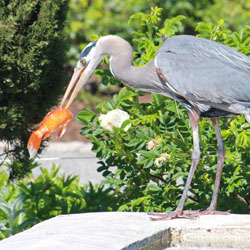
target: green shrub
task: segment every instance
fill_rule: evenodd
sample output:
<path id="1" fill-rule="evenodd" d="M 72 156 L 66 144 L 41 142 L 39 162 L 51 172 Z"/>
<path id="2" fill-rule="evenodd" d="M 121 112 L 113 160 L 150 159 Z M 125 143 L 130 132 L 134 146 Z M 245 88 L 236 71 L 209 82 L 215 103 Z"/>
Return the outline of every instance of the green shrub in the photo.
<path id="1" fill-rule="evenodd" d="M 0 240 L 4 238 L 19 232 L 26 228 L 37 221 L 36 218 L 28 218 L 25 215 L 27 208 L 24 208 L 23 203 L 25 196 L 21 195 L 18 195 L 18 192 L 14 184 L 8 183 L 8 176 L 6 172 L 2 170 L 0 173 L 0 230 Z"/>
<path id="2" fill-rule="evenodd" d="M 249 25 L 250 13 L 250 2 L 245 0 L 232 1 L 230 0 L 214 0 L 212 5 L 211 5 L 207 8 L 203 9 L 202 14 L 202 21 L 207 22 L 211 22 L 215 23 L 222 18 L 226 21 L 225 22 L 226 26 L 234 31 L 240 30 L 244 28 L 248 23 Z"/>
<path id="3" fill-rule="evenodd" d="M 98 171 L 103 173 L 106 179 L 103 183 L 107 185 L 113 190 L 115 197 L 119 197 L 118 203 L 120 211 L 169 211 L 175 209 L 182 195 L 183 184 L 186 180 L 191 163 L 192 147 L 193 147 L 192 134 L 186 111 L 182 106 L 169 99 L 152 93 L 152 102 L 146 103 L 139 103 L 139 98 L 142 93 L 132 89 L 125 87 L 109 101 L 104 102 L 97 107 L 99 114 L 105 114 L 112 110 L 119 109 L 126 111 L 129 115 L 129 119 L 124 122 L 120 128 L 115 128 L 110 132 L 101 125 L 97 114 L 92 111 L 85 109 L 80 112 L 77 119 L 84 126 L 80 133 L 88 137 L 94 145 L 92 149 L 100 160 Z M 235 213 L 249 213 L 250 195 L 250 188 L 249 184 L 250 178 L 249 158 L 250 143 L 249 124 L 245 122 L 244 117 L 239 116 L 233 120 L 225 120 L 220 122 L 223 137 L 227 151 L 224 170 L 222 178 L 218 206 L 218 210 L 230 210 Z M 217 165 L 216 155 L 217 143 L 214 130 L 209 119 L 202 119 L 199 124 L 201 141 L 201 159 L 192 182 L 189 198 L 186 203 L 185 208 L 194 209 L 200 209 L 208 207 L 211 199 Z M 134 52 L 136 65 L 142 65 L 152 59 L 161 43 L 162 33 L 168 37 L 174 35 L 181 26 L 182 15 L 165 21 L 163 27 L 158 27 L 160 20 L 160 9 L 154 8 L 150 14 L 136 13 L 130 20 L 140 22 L 142 28 L 133 33 L 137 51 Z M 224 27 L 224 22 L 220 20 L 217 24 L 207 23 L 199 23 L 197 30 L 201 36 L 222 42 L 236 48 L 249 56 L 249 39 L 250 31 L 248 26 L 239 32 L 232 32 Z M 125 128 L 128 124 L 132 125 L 127 132 Z M 99 69 L 97 75 L 101 75 Z"/>
<path id="4" fill-rule="evenodd" d="M 33 166 L 32 162 L 28 160 L 28 154 L 26 150 L 26 144 L 32 128 L 34 125 L 41 121 L 45 114 L 50 110 L 52 106 L 58 103 L 58 97 L 62 93 L 65 82 L 63 71 L 63 64 L 65 60 L 65 56 L 66 44 L 64 38 L 64 25 L 67 9 L 68 1 L 51 0 L 47 1 L 37 0 L 12 0 L 8 1 L 2 0 L 0 3 L 0 25 L 1 29 L 0 38 L 0 118 L 1 122 L 0 127 L 0 140 L 6 141 L 15 148 L 7 151 L 12 157 L 11 172 L 13 178 L 23 176 Z"/>
<path id="5" fill-rule="evenodd" d="M 19 181 L 16 184 L 12 183 L 8 183 L 8 177 L 5 171 L 0 171 L 0 239 L 7 237 L 30 227 L 35 224 L 55 216 L 63 214 L 103 211 L 111 211 L 117 209 L 116 200 L 112 194 L 110 189 L 105 188 L 101 185 L 94 185 L 90 183 L 87 185 L 79 185 L 79 177 L 75 176 L 58 175 L 60 168 L 53 164 L 50 171 L 41 168 L 41 174 L 36 178 L 31 174 L 28 175 L 27 179 Z"/>

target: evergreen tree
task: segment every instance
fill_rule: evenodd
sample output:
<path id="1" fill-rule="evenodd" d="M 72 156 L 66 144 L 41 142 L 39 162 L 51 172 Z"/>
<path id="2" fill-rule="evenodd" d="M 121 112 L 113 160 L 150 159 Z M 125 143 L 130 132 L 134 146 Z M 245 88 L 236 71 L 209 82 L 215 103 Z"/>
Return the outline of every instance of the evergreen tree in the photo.
<path id="1" fill-rule="evenodd" d="M 65 81 L 63 66 L 65 59 L 66 44 L 64 38 L 64 26 L 68 5 L 68 0 L 0 0 L 0 26 L 1 30 L 0 35 L 0 140 L 6 141 L 13 148 L 4 150 L 11 158 L 10 173 L 12 178 L 24 176 L 34 165 L 29 159 L 28 153 L 26 149 L 26 144 L 31 132 L 31 128 L 36 124 L 41 121 L 45 114 L 50 110 L 52 106 L 57 104 L 59 95 L 62 94 Z"/>

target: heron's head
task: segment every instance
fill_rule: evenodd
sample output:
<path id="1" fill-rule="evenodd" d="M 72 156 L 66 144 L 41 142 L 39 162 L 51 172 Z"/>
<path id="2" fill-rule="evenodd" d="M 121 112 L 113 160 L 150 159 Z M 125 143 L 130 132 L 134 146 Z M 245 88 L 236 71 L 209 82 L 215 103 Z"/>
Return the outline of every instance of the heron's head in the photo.
<path id="1" fill-rule="evenodd" d="M 69 100 L 66 106 L 66 108 L 68 108 L 81 88 L 85 85 L 91 75 L 98 65 L 102 59 L 104 55 L 102 55 L 100 47 L 98 42 L 102 39 L 100 39 L 90 43 L 83 49 L 81 53 L 78 61 L 75 68 L 74 67 L 74 72 L 66 91 L 63 98 L 61 105 L 62 107 L 68 96 Z M 68 95 L 72 92 L 71 96 Z"/>

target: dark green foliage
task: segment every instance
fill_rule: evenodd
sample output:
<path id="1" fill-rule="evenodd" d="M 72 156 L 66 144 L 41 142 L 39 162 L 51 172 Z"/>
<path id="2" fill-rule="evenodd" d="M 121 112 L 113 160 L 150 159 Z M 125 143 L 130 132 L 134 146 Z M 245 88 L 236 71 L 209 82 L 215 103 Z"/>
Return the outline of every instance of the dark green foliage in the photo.
<path id="1" fill-rule="evenodd" d="M 106 178 L 102 183 L 109 186 L 114 193 L 121 211 L 167 211 L 175 209 L 181 197 L 183 185 L 186 180 L 191 163 L 192 149 L 193 145 L 192 133 L 185 109 L 181 106 L 162 96 L 152 95 L 153 102 L 145 104 L 138 104 L 138 93 L 124 88 L 119 94 L 114 96 L 113 100 L 99 105 L 98 109 L 101 114 L 119 108 L 129 113 L 131 126 L 127 133 L 124 129 L 129 124 L 125 121 L 121 128 L 114 129 L 112 133 L 101 126 L 97 115 L 93 112 L 85 109 L 79 113 L 78 121 L 86 126 L 80 131 L 94 143 L 92 149 L 100 160 L 98 171 L 103 173 Z M 218 210 L 230 210 L 234 213 L 249 213 L 250 195 L 250 189 L 249 185 L 250 177 L 249 159 L 250 143 L 249 124 L 244 122 L 244 117 L 238 117 L 231 121 L 220 124 L 227 151 L 220 192 L 218 206 Z M 216 136 L 211 122 L 207 119 L 202 119 L 200 123 L 201 157 L 199 165 L 192 182 L 191 193 L 185 207 L 187 209 L 202 209 L 207 208 L 211 200 L 217 165 L 216 153 L 217 145 Z M 165 155 L 165 160 L 158 165 L 157 158 Z M 154 142 L 155 148 L 149 149 L 150 142 Z"/>
<path id="2" fill-rule="evenodd" d="M 12 171 L 12 177 L 18 177 L 22 176 L 33 166 L 27 158 L 26 145 L 32 127 L 40 121 L 53 105 L 57 104 L 59 95 L 62 94 L 65 76 L 63 73 L 63 66 L 65 58 L 66 45 L 64 39 L 64 25 L 68 4 L 68 0 L 48 0 L 44 1 L 40 0 L 0 0 L 0 27 L 1 27 L 0 40 L 0 139 L 8 142 L 14 145 L 14 149 L 10 152 L 13 158 Z"/>

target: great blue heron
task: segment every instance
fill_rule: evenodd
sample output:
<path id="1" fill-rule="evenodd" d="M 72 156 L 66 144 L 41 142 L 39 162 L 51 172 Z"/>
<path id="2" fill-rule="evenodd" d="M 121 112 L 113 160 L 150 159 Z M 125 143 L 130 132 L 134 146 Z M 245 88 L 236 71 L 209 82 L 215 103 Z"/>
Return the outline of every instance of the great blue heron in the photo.
<path id="1" fill-rule="evenodd" d="M 190 217 L 194 216 L 183 210 L 189 187 L 200 157 L 199 139 L 198 132 L 198 124 L 200 117 L 207 117 L 211 119 L 215 130 L 218 143 L 217 156 L 217 160 L 218 164 L 214 189 L 210 206 L 204 211 L 198 214 L 212 214 L 223 213 L 216 210 L 217 200 L 225 155 L 225 149 L 219 127 L 218 121 L 219 117 L 231 117 L 239 114 L 243 114 L 248 122 L 250 122 L 250 58 L 234 49 L 222 44 L 209 40 L 187 35 L 180 35 L 172 37 L 166 40 L 159 49 L 154 59 L 142 67 L 137 67 L 133 66 L 132 48 L 128 42 L 117 36 L 111 35 L 105 36 L 94 42 L 89 43 L 82 51 L 71 80 L 65 94 L 61 104 L 62 106 L 75 85 L 75 87 L 66 106 L 69 107 L 78 92 L 86 82 L 103 58 L 105 56 L 110 56 L 110 70 L 115 77 L 125 84 L 133 88 L 148 92 L 164 95 L 177 101 L 184 105 L 188 112 L 193 134 L 193 146 L 192 163 L 185 186 L 180 202 L 175 211 L 170 214 L 163 214 L 159 215 L 159 219 L 168 219 L 178 217 Z"/>

